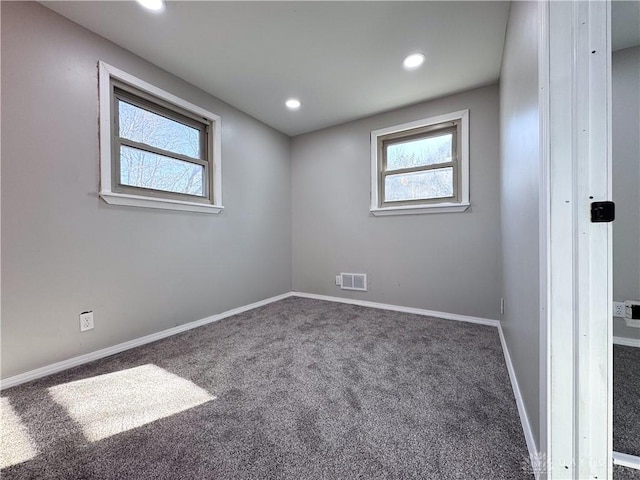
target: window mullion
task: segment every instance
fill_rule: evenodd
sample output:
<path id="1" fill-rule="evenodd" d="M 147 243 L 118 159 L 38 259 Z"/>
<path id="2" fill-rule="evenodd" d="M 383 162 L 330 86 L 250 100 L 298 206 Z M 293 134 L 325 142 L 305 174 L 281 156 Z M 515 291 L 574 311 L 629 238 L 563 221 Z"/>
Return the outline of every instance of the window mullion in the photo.
<path id="1" fill-rule="evenodd" d="M 116 137 L 119 144 L 140 150 L 159 155 L 203 166 L 209 165 L 206 160 L 198 159 L 162 149 L 148 145 L 148 144 L 138 142 L 120 137 Z"/>
<path id="2" fill-rule="evenodd" d="M 440 163 L 415 167 L 411 167 L 402 169 L 392 170 L 387 170 L 382 172 L 383 176 L 392 175 L 405 174 L 423 171 L 434 170 L 444 168 L 453 167 L 456 162 L 452 161 L 453 162 Z"/>

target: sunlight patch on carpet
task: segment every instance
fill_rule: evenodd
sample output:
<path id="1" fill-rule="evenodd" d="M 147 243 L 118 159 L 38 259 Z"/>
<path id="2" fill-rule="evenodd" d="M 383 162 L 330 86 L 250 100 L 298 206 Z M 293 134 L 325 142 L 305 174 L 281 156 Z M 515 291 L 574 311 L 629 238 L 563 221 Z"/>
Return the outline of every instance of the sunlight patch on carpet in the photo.
<path id="1" fill-rule="evenodd" d="M 37 450 L 19 416 L 10 403 L 8 398 L 0 398 L 0 427 L 1 432 L 0 439 L 0 468 L 4 468 L 33 459 L 37 454 Z"/>
<path id="2" fill-rule="evenodd" d="M 155 365 L 148 364 L 142 366 L 59 385 L 48 389 L 51 396 L 57 403 L 64 407 L 72 419 L 80 425 L 87 440 L 96 441 L 130 430 L 189 409 L 215 399 L 206 391 L 190 381 L 173 374 Z"/>

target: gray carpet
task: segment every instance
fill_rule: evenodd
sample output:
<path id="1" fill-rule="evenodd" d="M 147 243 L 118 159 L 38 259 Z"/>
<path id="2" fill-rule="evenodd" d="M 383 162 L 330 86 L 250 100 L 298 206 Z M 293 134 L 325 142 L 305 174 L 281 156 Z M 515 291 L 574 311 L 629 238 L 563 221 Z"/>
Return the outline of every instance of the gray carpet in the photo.
<path id="1" fill-rule="evenodd" d="M 613 446 L 615 451 L 632 455 L 640 456 L 640 348 L 618 345 L 614 345 L 614 389 L 613 412 Z"/>
<path id="2" fill-rule="evenodd" d="M 529 479 L 526 447 L 496 328 L 307 299 L 290 298 L 148 345 L 2 392 L 3 400 L 18 420 L 14 441 L 21 434 L 29 445 L 15 454 L 34 457 L 3 469 L 2 478 L 149 479 Z"/>
<path id="3" fill-rule="evenodd" d="M 640 480 L 640 470 L 624 467 L 617 465 L 613 465 L 613 480 Z"/>

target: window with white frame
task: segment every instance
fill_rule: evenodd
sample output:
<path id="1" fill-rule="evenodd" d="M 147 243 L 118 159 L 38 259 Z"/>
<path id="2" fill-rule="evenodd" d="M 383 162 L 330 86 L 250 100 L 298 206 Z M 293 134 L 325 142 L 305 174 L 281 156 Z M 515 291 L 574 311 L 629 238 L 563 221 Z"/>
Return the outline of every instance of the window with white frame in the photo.
<path id="1" fill-rule="evenodd" d="M 375 215 L 409 214 L 443 212 L 461 212 L 469 207 L 469 187 L 468 110 L 465 110 L 373 131 L 371 135 L 371 212 Z"/>
<path id="2" fill-rule="evenodd" d="M 133 206 L 216 213 L 222 210 L 221 200 L 220 117 L 105 63 L 100 61 L 100 146 L 101 178 L 100 195 L 107 203 Z"/>

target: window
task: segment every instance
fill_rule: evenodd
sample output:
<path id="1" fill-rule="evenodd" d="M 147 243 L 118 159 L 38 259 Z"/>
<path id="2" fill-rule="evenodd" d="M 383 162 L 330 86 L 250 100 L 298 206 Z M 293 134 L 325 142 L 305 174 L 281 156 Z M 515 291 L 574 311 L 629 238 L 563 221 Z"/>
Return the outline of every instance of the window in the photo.
<path id="1" fill-rule="evenodd" d="M 468 110 L 457 112 L 373 131 L 371 135 L 371 150 L 372 160 L 371 169 L 372 195 L 371 212 L 375 215 L 409 214 L 443 212 L 460 212 L 469 208 Z"/>
<path id="2" fill-rule="evenodd" d="M 133 206 L 214 213 L 219 213 L 223 208 L 221 204 L 220 117 L 100 61 L 100 148 L 101 178 L 100 195 L 107 203 Z"/>

